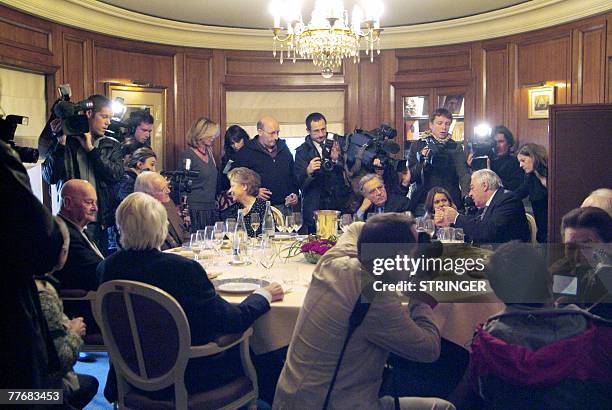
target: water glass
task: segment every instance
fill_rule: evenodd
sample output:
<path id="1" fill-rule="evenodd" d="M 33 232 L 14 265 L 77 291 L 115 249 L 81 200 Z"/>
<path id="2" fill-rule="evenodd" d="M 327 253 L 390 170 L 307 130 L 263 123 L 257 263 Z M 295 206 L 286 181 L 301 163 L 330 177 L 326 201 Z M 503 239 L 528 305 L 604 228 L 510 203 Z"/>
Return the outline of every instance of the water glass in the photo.
<path id="1" fill-rule="evenodd" d="M 261 225 L 261 220 L 259 215 L 255 212 L 252 212 L 250 216 L 250 224 L 255 236 L 257 236 L 257 232 L 259 228 Z"/>
<path id="2" fill-rule="evenodd" d="M 235 230 L 236 223 L 236 219 L 234 218 L 229 218 L 227 219 L 226 219 L 225 223 L 226 235 L 227 233 L 229 238 L 230 237 L 229 233 L 233 234 Z"/>
<path id="3" fill-rule="evenodd" d="M 462 228 L 455 228 L 455 239 L 457 243 L 464 243 L 465 241 L 465 236 L 464 232 Z"/>
<path id="4" fill-rule="evenodd" d="M 199 256 L 203 249 L 203 243 L 200 239 L 197 232 L 196 233 L 192 233 L 190 237 L 190 249 L 194 254 L 194 258 L 195 260 L 199 260 Z"/>
<path id="5" fill-rule="evenodd" d="M 452 243 L 455 239 L 455 237 L 454 228 L 450 227 L 442 227 L 444 228 L 439 228 L 437 232 L 438 239 L 443 243 Z"/>
<path id="6" fill-rule="evenodd" d="M 340 218 L 339 223 L 340 229 L 341 229 L 343 233 L 347 231 L 349 226 L 353 223 L 353 216 L 350 214 L 342 214 Z"/>
<path id="7" fill-rule="evenodd" d="M 303 223 L 303 218 L 301 213 L 299 212 L 293 212 L 294 223 L 292 227 L 293 231 L 297 234 L 300 228 L 302 227 Z"/>
<path id="8" fill-rule="evenodd" d="M 213 243 L 216 249 L 220 251 L 221 248 L 223 244 L 223 242 L 225 235 L 225 223 L 222 221 L 220 221 L 215 223 L 213 230 L 213 239 L 214 237 Z"/>

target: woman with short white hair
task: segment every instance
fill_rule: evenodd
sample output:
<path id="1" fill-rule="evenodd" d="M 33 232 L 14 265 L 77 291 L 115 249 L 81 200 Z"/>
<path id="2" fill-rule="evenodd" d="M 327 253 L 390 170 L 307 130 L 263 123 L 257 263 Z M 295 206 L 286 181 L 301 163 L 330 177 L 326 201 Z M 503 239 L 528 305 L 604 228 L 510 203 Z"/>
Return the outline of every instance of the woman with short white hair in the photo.
<path id="1" fill-rule="evenodd" d="M 270 302 L 283 299 L 283 290 L 279 284 L 273 283 L 254 292 L 238 305 L 231 305 L 217 294 L 205 271 L 198 262 L 173 253 L 163 253 L 159 249 L 167 235 L 167 215 L 164 206 L 153 197 L 141 192 L 136 192 L 127 196 L 116 210 L 116 223 L 120 232 L 123 249 L 113 254 L 100 263 L 97 271 L 102 283 L 112 280 L 132 280 L 155 286 L 167 292 L 176 299 L 185 312 L 190 326 L 193 345 L 204 345 L 225 334 L 241 333 L 251 326 L 254 321 L 270 309 Z M 185 381 L 188 392 L 192 394 L 219 387 L 236 378 L 241 372 L 240 359 L 237 351 L 231 350 L 213 357 L 191 360 L 186 370 Z M 105 390 L 105 397 L 112 402 L 116 401 L 116 383 L 112 367 Z M 173 389 L 153 393 L 157 396 L 172 398 Z"/>

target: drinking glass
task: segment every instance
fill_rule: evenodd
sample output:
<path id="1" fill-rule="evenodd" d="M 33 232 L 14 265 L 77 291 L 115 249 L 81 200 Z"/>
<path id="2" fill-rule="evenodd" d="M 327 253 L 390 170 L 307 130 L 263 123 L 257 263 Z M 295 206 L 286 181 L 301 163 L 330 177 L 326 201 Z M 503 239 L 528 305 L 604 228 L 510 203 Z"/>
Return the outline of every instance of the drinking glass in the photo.
<path id="1" fill-rule="evenodd" d="M 293 231 L 297 234 L 299 230 L 302 226 L 303 225 L 303 221 L 302 214 L 299 212 L 293 212 L 294 221 L 294 225 L 292 227 Z"/>
<path id="2" fill-rule="evenodd" d="M 269 281 L 271 280 L 270 271 L 274 265 L 277 257 L 277 253 L 276 250 L 268 240 L 262 240 L 257 248 L 255 253 L 255 257 L 261 266 L 266 269 L 266 273 L 263 278 Z"/>
<path id="3" fill-rule="evenodd" d="M 342 214 L 339 221 L 340 228 L 342 232 L 346 232 L 353 221 L 353 216 L 350 214 Z"/>
<path id="4" fill-rule="evenodd" d="M 215 249 L 217 249 L 220 251 L 223 244 L 223 242 L 225 235 L 225 224 L 223 221 L 219 221 L 215 223 L 213 230 L 213 236 Z"/>
<path id="5" fill-rule="evenodd" d="M 457 243 L 461 243 L 465 242 L 465 236 L 464 232 L 462 228 L 455 228 L 455 240 Z"/>
<path id="6" fill-rule="evenodd" d="M 199 260 L 199 256 L 201 252 L 203 249 L 203 243 L 200 239 L 197 232 L 196 233 L 192 233 L 190 237 L 190 248 L 191 250 L 194 254 L 194 258 L 197 262 Z"/>
<path id="7" fill-rule="evenodd" d="M 227 233 L 229 238 L 230 237 L 229 233 L 233 234 L 235 230 L 236 223 L 236 219 L 234 218 L 229 218 L 225 220 L 226 235 Z"/>
<path id="8" fill-rule="evenodd" d="M 434 234 L 436 229 L 435 224 L 433 220 L 429 218 L 424 218 L 424 221 L 422 222 L 423 232 L 426 232 L 430 237 L 431 238 Z"/>
<path id="9" fill-rule="evenodd" d="M 295 224 L 295 217 L 293 213 L 290 214 L 285 217 L 285 228 L 288 233 L 290 233 L 293 231 Z"/>
<path id="10" fill-rule="evenodd" d="M 257 236 L 257 232 L 261 224 L 260 215 L 254 212 L 250 215 L 250 225 L 254 232 L 254 236 Z"/>

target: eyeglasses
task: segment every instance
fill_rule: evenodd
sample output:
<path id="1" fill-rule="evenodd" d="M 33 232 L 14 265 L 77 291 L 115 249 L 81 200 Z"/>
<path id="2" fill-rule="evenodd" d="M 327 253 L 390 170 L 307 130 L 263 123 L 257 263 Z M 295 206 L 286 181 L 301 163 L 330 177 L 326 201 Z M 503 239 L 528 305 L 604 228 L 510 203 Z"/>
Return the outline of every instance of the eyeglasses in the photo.
<path id="1" fill-rule="evenodd" d="M 167 185 L 162 188 L 156 190 L 157 192 L 164 193 L 170 193 L 171 191 L 169 186 Z"/>

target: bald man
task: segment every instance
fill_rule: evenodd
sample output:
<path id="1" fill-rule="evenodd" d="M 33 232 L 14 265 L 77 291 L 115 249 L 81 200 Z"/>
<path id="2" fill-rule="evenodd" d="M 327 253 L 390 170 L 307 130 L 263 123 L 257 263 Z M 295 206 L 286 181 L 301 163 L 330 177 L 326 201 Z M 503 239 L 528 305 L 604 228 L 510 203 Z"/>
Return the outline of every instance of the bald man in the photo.
<path id="1" fill-rule="evenodd" d="M 601 188 L 592 192 L 583 202 L 581 206 L 582 208 L 587 207 L 596 207 L 602 209 L 608 213 L 612 218 L 612 189 L 606 188 Z"/>
<path id="2" fill-rule="evenodd" d="M 258 121 L 257 126 L 258 135 L 246 143 L 244 147 L 236 153 L 233 167 L 246 167 L 258 173 L 261 179 L 260 197 L 265 200 L 270 200 L 272 205 L 283 211 L 286 205 L 291 206 L 297 205 L 298 199 L 298 189 L 294 171 L 294 158 L 284 140 L 279 138 L 280 128 L 278 120 L 270 116 L 264 116 Z"/>
<path id="3" fill-rule="evenodd" d="M 58 215 L 66 222 L 70 235 L 70 243 L 67 262 L 64 267 L 54 275 L 60 281 L 62 289 L 73 289 L 96 290 L 98 286 L 98 279 L 96 275 L 97 265 L 103 260 L 103 256 L 92 239 L 86 228 L 87 224 L 96 220 L 96 215 L 98 210 L 96 190 L 87 180 L 73 179 L 68 181 L 63 185 L 60 195 L 61 207 Z"/>

